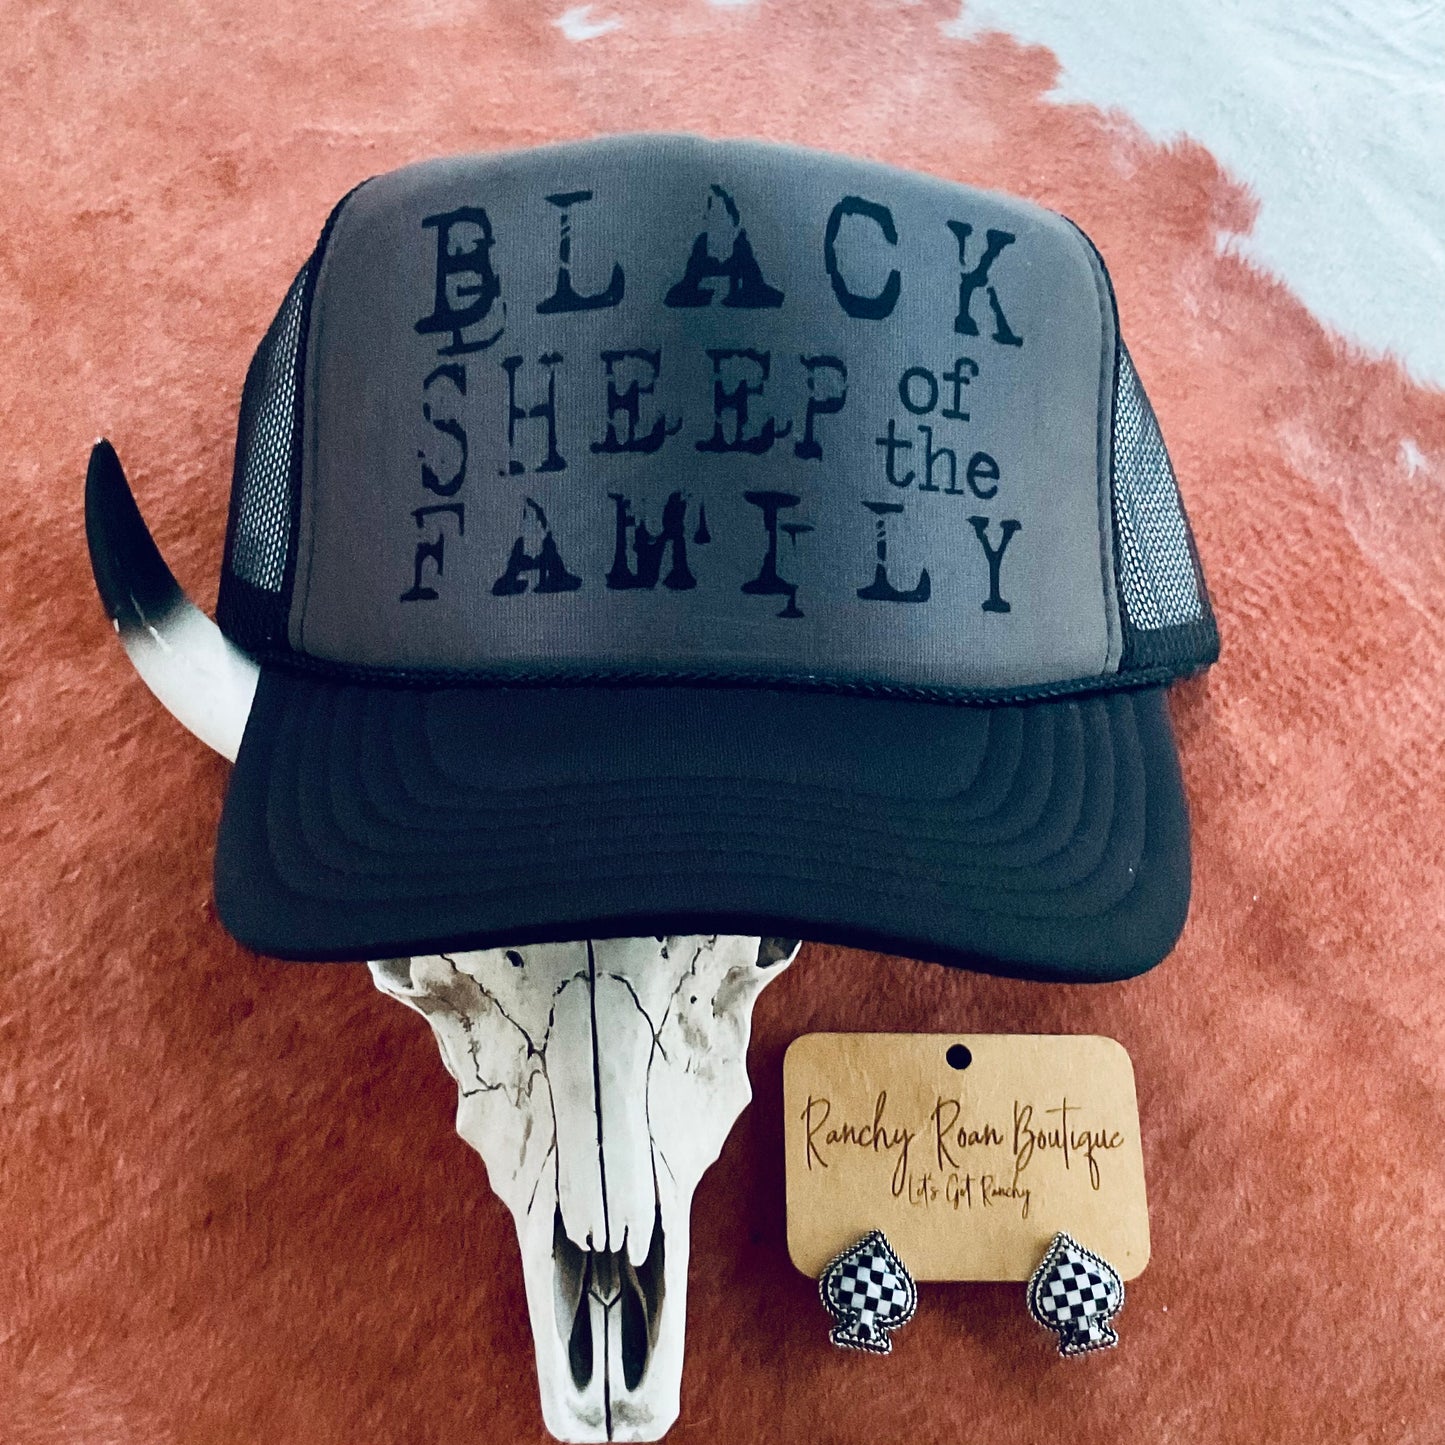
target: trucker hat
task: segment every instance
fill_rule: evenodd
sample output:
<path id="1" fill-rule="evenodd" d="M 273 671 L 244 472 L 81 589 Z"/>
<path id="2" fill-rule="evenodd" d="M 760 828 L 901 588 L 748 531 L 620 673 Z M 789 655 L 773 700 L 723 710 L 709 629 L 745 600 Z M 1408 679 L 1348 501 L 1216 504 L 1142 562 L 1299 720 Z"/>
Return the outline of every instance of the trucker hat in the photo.
<path id="1" fill-rule="evenodd" d="M 1189 829 L 1164 687 L 1217 657 L 1217 632 L 1168 454 L 1120 334 L 1109 277 L 1093 244 L 1068 220 L 1019 200 L 879 164 L 788 146 L 680 135 L 630 135 L 417 164 L 364 182 L 337 204 L 255 355 L 244 386 L 218 622 L 260 665 L 259 683 L 225 802 L 215 862 L 219 915 L 242 944 L 285 959 L 369 958 L 591 937 L 735 932 L 804 937 L 1017 975 L 1079 981 L 1131 976 L 1161 960 L 1179 936 L 1189 899 Z"/>

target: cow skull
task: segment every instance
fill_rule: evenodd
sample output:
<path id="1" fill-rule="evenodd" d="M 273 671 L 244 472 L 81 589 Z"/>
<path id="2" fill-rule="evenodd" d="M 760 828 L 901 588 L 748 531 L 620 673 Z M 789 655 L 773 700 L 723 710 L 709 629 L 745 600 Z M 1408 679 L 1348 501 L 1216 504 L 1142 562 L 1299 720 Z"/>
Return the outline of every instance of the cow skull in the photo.
<path id="1" fill-rule="evenodd" d="M 603 940 L 372 962 L 376 986 L 427 1017 L 458 1087 L 457 1132 L 484 1157 L 491 1186 L 513 1214 L 520 1244 L 544 1419 L 551 1433 L 566 1441 L 657 1440 L 677 1418 L 683 1357 L 690 1209 L 694 1191 L 751 1096 L 745 1060 L 753 1003 L 764 986 L 790 962 L 798 945 L 792 940 L 703 936 Z"/>
<path id="2" fill-rule="evenodd" d="M 753 1002 L 797 952 L 797 941 L 733 935 L 599 940 L 370 962 L 376 986 L 427 1017 L 459 1090 L 457 1132 L 484 1157 L 490 1183 L 514 1216 L 519 1237 L 545 1423 L 564 1441 L 653 1440 L 662 1437 L 679 1412 L 692 1194 L 750 1096 L 746 1056 Z M 92 453 L 86 488 L 87 534 L 96 586 L 127 653 L 151 691 L 195 736 L 234 761 L 260 673 L 184 595 L 151 539 L 112 447 L 100 440 Z"/>

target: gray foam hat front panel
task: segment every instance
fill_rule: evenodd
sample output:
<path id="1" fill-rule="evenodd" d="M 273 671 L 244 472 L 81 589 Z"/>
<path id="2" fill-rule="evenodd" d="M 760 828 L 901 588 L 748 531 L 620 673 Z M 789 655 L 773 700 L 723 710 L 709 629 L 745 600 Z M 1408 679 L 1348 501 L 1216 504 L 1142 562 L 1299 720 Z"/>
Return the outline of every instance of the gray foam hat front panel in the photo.
<path id="1" fill-rule="evenodd" d="M 1093 249 L 1067 220 L 1021 202 L 893 168 L 782 146 L 653 135 L 421 163 L 363 184 L 339 210 L 319 265 L 305 351 L 301 492 L 288 639 L 294 651 L 337 664 L 425 674 L 740 676 L 984 691 L 1039 687 L 1113 675 L 1121 656 L 1109 489 L 1116 334 L 1108 283 Z"/>

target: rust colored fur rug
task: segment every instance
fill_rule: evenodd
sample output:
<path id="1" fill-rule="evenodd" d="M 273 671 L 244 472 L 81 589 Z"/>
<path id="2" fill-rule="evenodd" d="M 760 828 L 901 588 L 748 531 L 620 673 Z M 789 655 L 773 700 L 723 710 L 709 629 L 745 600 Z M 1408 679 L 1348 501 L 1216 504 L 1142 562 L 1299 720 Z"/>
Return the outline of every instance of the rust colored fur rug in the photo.
<path id="1" fill-rule="evenodd" d="M 509 1221 L 451 1126 L 455 1095 L 423 1023 L 377 993 L 360 967 L 283 967 L 242 953 L 213 918 L 209 864 L 226 767 L 168 719 L 132 674 L 94 599 L 81 530 L 81 477 L 92 438 L 113 437 L 165 552 L 196 597 L 214 597 L 239 388 L 250 353 L 333 201 L 362 177 L 427 155 L 640 128 L 755 135 L 831 147 L 1026 195 L 1077 219 L 1110 259 L 1126 334 L 1171 444 L 1220 616 L 1224 660 L 1174 699 L 1196 834 L 1196 905 L 1176 955 L 1139 981 L 1084 990 L 1001 981 L 814 946 L 759 1004 L 751 1066 L 757 1097 L 698 1193 L 681 1441 L 787 1441 L 1434 1442 L 1445 1436 L 1441 969 L 1445 954 L 1445 399 L 1321 329 L 1281 284 L 1216 246 L 1217 231 L 1249 228 L 1251 197 L 1195 145 L 1154 145 L 1120 116 L 1046 102 L 1054 59 L 999 36 L 950 40 L 938 30 L 957 5 L 606 3 L 619 28 L 572 43 L 535 4 L 78 4 L 59 8 L 1 0 L 0 470 L 3 480 L 3 727 L 0 731 L 0 1439 L 8 1445 L 342 1445 L 541 1440 L 519 1267 Z M 860 1360 L 829 1348 L 813 1284 L 792 1271 L 784 1245 L 779 1119 L 781 1053 L 799 1031 L 824 1028 L 1106 1032 L 1127 1044 L 1138 1072 L 1154 1233 L 1153 1263 L 1130 1291 L 1119 1350 L 1091 1362 L 1061 1362 L 1025 1313 L 1017 1286 L 933 1286 L 891 1361 Z"/>

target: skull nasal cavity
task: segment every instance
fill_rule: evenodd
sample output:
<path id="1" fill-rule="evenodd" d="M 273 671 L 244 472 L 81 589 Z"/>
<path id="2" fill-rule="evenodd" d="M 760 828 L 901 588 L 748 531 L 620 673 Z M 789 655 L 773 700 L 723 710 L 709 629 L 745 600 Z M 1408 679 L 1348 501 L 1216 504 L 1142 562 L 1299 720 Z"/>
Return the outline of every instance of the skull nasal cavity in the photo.
<path id="1" fill-rule="evenodd" d="M 610 1341 L 615 1332 L 620 1349 L 624 1386 L 629 1393 L 637 1390 L 643 1381 L 656 1342 L 665 1291 L 665 1243 L 660 1209 L 655 1216 L 648 1254 L 641 1265 L 634 1267 L 624 1252 L 581 1250 L 568 1238 L 558 1213 L 554 1221 L 555 1293 L 559 1332 L 566 1338 L 569 1370 L 575 1388 L 585 1392 L 599 1369 L 606 1374 Z"/>

